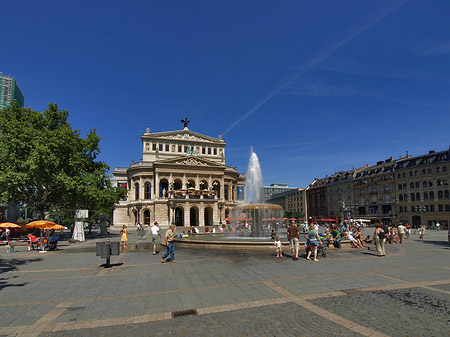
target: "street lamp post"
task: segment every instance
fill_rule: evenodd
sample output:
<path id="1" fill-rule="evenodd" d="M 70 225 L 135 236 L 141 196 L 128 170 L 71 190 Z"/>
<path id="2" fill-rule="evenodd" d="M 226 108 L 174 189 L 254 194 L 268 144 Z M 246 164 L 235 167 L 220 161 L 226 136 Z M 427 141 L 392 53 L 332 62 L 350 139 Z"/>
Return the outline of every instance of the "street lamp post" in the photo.
<path id="1" fill-rule="evenodd" d="M 425 207 L 423 206 L 416 206 L 415 208 L 416 212 L 419 212 L 420 217 L 420 221 L 419 228 L 423 223 L 423 214 L 425 211 Z"/>
<path id="2" fill-rule="evenodd" d="M 175 224 L 174 218 L 175 216 L 175 207 L 176 209 L 175 203 L 172 199 L 169 203 L 169 206 L 172 211 L 172 220 L 171 224 L 175 225 L 173 224 Z"/>
<path id="3" fill-rule="evenodd" d="M 219 214 L 220 221 L 219 224 L 222 225 L 222 223 L 221 210 L 223 209 L 224 205 L 224 203 L 222 202 L 218 202 Z"/>
<path id="4" fill-rule="evenodd" d="M 137 221 L 138 233 L 142 238 L 143 230 L 142 232 L 142 227 L 140 223 L 140 212 L 142 208 L 142 205 L 139 201 L 136 206 L 137 212 Z"/>

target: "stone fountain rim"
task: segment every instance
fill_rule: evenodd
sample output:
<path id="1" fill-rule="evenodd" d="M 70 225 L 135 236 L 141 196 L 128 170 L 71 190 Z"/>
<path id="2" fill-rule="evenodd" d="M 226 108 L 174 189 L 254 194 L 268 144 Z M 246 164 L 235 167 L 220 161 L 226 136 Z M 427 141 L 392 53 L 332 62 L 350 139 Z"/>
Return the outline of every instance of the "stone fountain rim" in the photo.
<path id="1" fill-rule="evenodd" d="M 277 204 L 261 203 L 249 203 L 240 205 L 234 207 L 234 209 L 241 210 L 253 210 L 257 209 L 268 210 L 266 209 L 273 210 L 282 210 L 284 211 L 283 207 Z"/>

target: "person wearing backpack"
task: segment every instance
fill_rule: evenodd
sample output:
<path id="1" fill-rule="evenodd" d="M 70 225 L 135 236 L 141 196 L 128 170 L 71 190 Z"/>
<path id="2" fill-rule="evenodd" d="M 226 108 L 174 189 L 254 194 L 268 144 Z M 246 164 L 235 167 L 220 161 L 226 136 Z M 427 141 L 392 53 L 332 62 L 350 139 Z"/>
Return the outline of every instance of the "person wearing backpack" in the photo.
<path id="1" fill-rule="evenodd" d="M 373 239 L 375 243 L 378 256 L 386 256 L 385 249 L 385 240 L 386 234 L 382 227 L 378 222 L 376 225 L 375 223 L 375 231 L 373 237 Z"/>

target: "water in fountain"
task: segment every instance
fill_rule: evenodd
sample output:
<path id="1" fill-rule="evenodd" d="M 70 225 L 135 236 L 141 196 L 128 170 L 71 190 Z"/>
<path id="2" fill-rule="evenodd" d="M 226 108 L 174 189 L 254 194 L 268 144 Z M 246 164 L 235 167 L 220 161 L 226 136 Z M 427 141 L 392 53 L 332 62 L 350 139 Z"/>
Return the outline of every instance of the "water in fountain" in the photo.
<path id="1" fill-rule="evenodd" d="M 281 206 L 273 204 L 263 203 L 263 182 L 260 164 L 258 157 L 251 147 L 250 156 L 246 180 L 246 190 L 247 204 L 236 206 L 232 213 L 234 219 L 249 219 L 243 221 L 248 221 L 251 226 L 251 236 L 256 237 L 268 236 L 267 230 L 265 231 L 268 227 L 271 219 L 283 217 L 284 210 Z M 272 220 L 273 222 L 277 220 Z"/>
<path id="2" fill-rule="evenodd" d="M 246 179 L 246 183 L 247 203 L 259 203 L 263 201 L 262 195 L 263 187 L 263 181 L 262 176 L 261 169 L 258 157 L 254 151 L 252 146 L 251 150 Z"/>

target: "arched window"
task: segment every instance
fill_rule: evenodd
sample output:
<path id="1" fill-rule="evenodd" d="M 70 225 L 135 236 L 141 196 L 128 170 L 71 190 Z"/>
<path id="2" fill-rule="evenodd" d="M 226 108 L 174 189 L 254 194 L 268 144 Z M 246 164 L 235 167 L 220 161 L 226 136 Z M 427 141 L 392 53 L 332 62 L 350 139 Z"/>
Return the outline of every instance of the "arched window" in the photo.
<path id="1" fill-rule="evenodd" d="M 411 198 L 411 201 L 414 202 L 415 200 L 415 194 L 413 193 L 410 194 Z"/>
<path id="2" fill-rule="evenodd" d="M 449 198 L 449 190 L 445 190 L 444 193 L 444 198 L 447 199 Z"/>
<path id="3" fill-rule="evenodd" d="M 405 178 L 406 175 L 404 171 L 402 174 L 402 178 Z"/>
<path id="4" fill-rule="evenodd" d="M 399 190 L 402 190 L 402 184 L 399 184 L 398 187 Z"/>
<path id="5" fill-rule="evenodd" d="M 417 176 L 418 174 L 418 170 L 415 170 L 414 172 L 414 176 Z"/>
<path id="6" fill-rule="evenodd" d="M 217 198 L 221 198 L 220 187 L 220 183 L 218 181 L 214 181 L 212 185 L 212 190 L 214 190 L 217 197 Z"/>
<path id="7" fill-rule="evenodd" d="M 424 200 L 428 200 L 429 196 L 428 197 L 428 192 L 424 192 Z"/>
<path id="8" fill-rule="evenodd" d="M 409 173 L 410 178 L 411 177 L 413 176 L 413 172 L 411 170 Z"/>
<path id="9" fill-rule="evenodd" d="M 431 179 L 428 183 L 429 188 L 430 187 L 433 187 L 433 182 Z"/>
<path id="10" fill-rule="evenodd" d="M 422 175 L 426 175 L 426 169 L 422 169 Z"/>
<path id="11" fill-rule="evenodd" d="M 135 183 L 135 200 L 139 200 L 140 197 L 139 192 L 139 183 Z"/>
<path id="12" fill-rule="evenodd" d="M 416 200 L 419 201 L 420 201 L 420 194 L 418 191 L 416 194 Z"/>
<path id="13" fill-rule="evenodd" d="M 408 197 L 406 193 L 403 195 L 403 198 L 405 202 L 408 201 Z"/>
<path id="14" fill-rule="evenodd" d="M 434 192 L 432 191 L 431 190 L 429 194 L 430 200 L 434 200 Z"/>
<path id="15" fill-rule="evenodd" d="M 401 174 L 399 172 L 397 177 L 400 178 L 401 178 Z"/>
<path id="16" fill-rule="evenodd" d="M 441 172 L 441 168 L 440 167 L 436 167 L 436 173 L 440 173 Z"/>
<path id="17" fill-rule="evenodd" d="M 164 195 L 164 192 L 168 193 L 169 186 L 168 181 L 165 179 L 164 179 L 160 181 L 159 188 L 159 197 L 166 197 L 166 195 Z"/>
<path id="18" fill-rule="evenodd" d="M 413 189 L 414 187 L 414 183 L 411 182 L 410 185 L 410 189 Z"/>
<path id="19" fill-rule="evenodd" d="M 447 172 L 447 166 L 443 166 L 442 168 L 442 172 Z"/>
<path id="20" fill-rule="evenodd" d="M 151 199 L 151 184 L 150 182 L 146 182 L 144 185 L 144 199 Z"/>
<path id="21" fill-rule="evenodd" d="M 415 188 L 419 188 L 419 182 L 415 182 Z"/>
<path id="22" fill-rule="evenodd" d="M 430 168 L 427 170 L 428 174 L 432 174 L 432 169 Z"/>
<path id="23" fill-rule="evenodd" d="M 401 193 L 399 196 L 399 201 L 403 201 L 403 196 Z"/>
<path id="24" fill-rule="evenodd" d="M 428 186 L 428 182 L 427 181 L 423 181 L 423 187 L 427 187 Z"/>
<path id="25" fill-rule="evenodd" d="M 448 179 L 444 179 L 443 181 L 443 185 L 446 186 L 448 186 Z"/>
<path id="26" fill-rule="evenodd" d="M 407 185 L 405 182 L 403 185 L 403 189 L 406 190 L 407 189 Z"/>
<path id="27" fill-rule="evenodd" d="M 182 185 L 180 180 L 176 180 L 173 185 L 174 185 L 173 189 L 175 190 L 179 190 L 183 187 L 180 185 Z"/>
<path id="28" fill-rule="evenodd" d="M 443 199 L 443 191 L 439 190 L 441 191 L 438 191 L 438 198 L 439 200 Z"/>
<path id="29" fill-rule="evenodd" d="M 437 181 L 437 186 L 442 186 L 442 182 L 439 178 Z"/>

